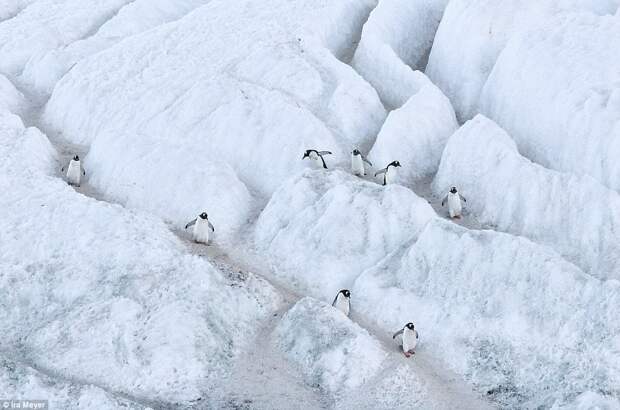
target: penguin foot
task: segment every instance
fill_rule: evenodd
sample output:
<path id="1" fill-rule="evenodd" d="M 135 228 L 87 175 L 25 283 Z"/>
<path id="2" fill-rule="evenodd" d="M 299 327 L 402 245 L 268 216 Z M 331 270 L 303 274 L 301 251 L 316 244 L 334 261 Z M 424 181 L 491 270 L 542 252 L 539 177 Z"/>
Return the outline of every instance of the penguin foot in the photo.
<path id="1" fill-rule="evenodd" d="M 461 219 L 461 216 L 459 215 L 455 215 L 455 216 L 451 218 L 455 219 Z"/>
<path id="2" fill-rule="evenodd" d="M 412 353 L 406 352 L 404 352 L 405 357 L 410 358 L 411 354 Z"/>

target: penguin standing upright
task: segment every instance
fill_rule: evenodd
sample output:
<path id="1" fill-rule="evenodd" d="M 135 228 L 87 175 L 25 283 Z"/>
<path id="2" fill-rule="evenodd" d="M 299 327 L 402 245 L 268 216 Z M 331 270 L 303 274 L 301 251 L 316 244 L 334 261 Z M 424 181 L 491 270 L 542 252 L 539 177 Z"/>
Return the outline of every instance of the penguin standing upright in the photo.
<path id="1" fill-rule="evenodd" d="M 195 242 L 200 243 L 208 244 L 210 237 L 210 231 L 214 232 L 215 230 L 213 226 L 209 220 L 206 212 L 202 212 L 198 217 L 186 224 L 185 229 L 193 225 L 193 237 Z"/>
<path id="2" fill-rule="evenodd" d="M 349 316 L 350 308 L 350 290 L 344 289 L 339 291 L 332 304 L 336 308 L 343 312 L 347 316 Z"/>
<path id="3" fill-rule="evenodd" d="M 361 176 L 366 175 L 364 163 L 365 162 L 372 167 L 372 163 L 357 149 L 353 149 L 351 156 L 351 161 L 352 171 L 354 175 Z"/>
<path id="4" fill-rule="evenodd" d="M 392 161 L 392 162 L 388 164 L 386 168 L 380 170 L 375 173 L 375 177 L 379 175 L 383 174 L 383 185 L 394 182 L 394 181 L 396 177 L 396 168 L 401 166 L 399 162 L 400 161 Z"/>
<path id="5" fill-rule="evenodd" d="M 413 323 L 409 322 L 401 329 L 393 335 L 393 339 L 399 338 L 397 341 L 402 348 L 405 356 L 409 357 L 413 354 L 415 354 L 415 348 L 417 345 L 419 337 Z"/>
<path id="6" fill-rule="evenodd" d="M 457 218 L 457 219 L 461 217 L 462 209 L 461 198 L 465 202 L 467 202 L 465 197 L 461 196 L 457 191 L 456 187 L 452 187 L 448 193 L 444 198 L 441 204 L 443 208 L 447 200 L 448 206 L 449 214 L 451 218 Z"/>
<path id="7" fill-rule="evenodd" d="M 302 159 L 309 158 L 314 160 L 318 163 L 320 160 L 323 168 L 326 169 L 328 168 L 325 161 L 323 157 L 325 155 L 330 155 L 333 153 L 329 151 L 318 151 L 314 149 L 310 149 L 305 151 Z"/>
<path id="8" fill-rule="evenodd" d="M 66 176 L 68 184 L 75 186 L 80 187 L 81 177 L 83 174 L 85 177 L 85 171 L 82 167 L 81 162 L 78 155 L 75 155 L 71 160 L 67 168 Z M 63 173 L 65 168 L 64 167 L 60 169 Z"/>

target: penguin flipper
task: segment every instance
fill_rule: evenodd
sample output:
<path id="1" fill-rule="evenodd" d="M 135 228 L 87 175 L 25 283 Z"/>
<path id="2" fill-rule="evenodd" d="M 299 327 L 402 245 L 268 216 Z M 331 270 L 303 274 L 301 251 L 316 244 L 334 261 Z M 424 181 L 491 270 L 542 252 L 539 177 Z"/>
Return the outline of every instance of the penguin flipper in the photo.
<path id="1" fill-rule="evenodd" d="M 446 201 L 447 201 L 448 198 L 447 194 L 442 200 L 441 204 L 442 208 L 444 206 Z"/>
<path id="2" fill-rule="evenodd" d="M 332 306 L 335 306 L 338 296 L 338 294 L 337 294 L 332 303 Z"/>
<path id="3" fill-rule="evenodd" d="M 363 161 L 367 163 L 368 165 L 373 166 L 373 165 L 366 157 L 362 155 L 362 157 L 361 155 Z"/>
<path id="4" fill-rule="evenodd" d="M 208 222 L 208 225 L 210 229 L 214 232 L 215 232 L 215 230 L 212 224 L 210 223 L 212 222 Z"/>
<path id="5" fill-rule="evenodd" d="M 191 226 L 195 224 L 196 223 L 196 219 L 193 219 L 193 220 L 186 224 L 185 229 L 186 229 Z"/>
<path id="6" fill-rule="evenodd" d="M 397 338 L 396 337 L 404 332 L 404 329 L 400 329 L 400 330 L 396 332 L 393 336 L 393 339 Z"/>
<path id="7" fill-rule="evenodd" d="M 318 156 L 321 158 L 322 164 L 324 169 L 328 169 L 328 168 L 324 159 L 321 155 Z"/>
<path id="8" fill-rule="evenodd" d="M 375 173 L 375 177 L 381 174 L 385 174 L 386 173 L 388 169 L 387 168 L 383 168 L 385 169 L 382 169 L 378 171 Z"/>
<path id="9" fill-rule="evenodd" d="M 459 194 L 461 198 L 464 202 L 467 202 L 466 198 L 463 196 Z"/>

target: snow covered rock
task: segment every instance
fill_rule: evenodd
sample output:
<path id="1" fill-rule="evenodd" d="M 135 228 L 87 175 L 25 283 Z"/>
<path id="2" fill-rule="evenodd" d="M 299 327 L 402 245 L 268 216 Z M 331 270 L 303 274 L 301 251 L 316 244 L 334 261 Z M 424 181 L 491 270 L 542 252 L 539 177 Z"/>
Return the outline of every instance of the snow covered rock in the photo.
<path id="1" fill-rule="evenodd" d="M 406 185 L 417 179 L 434 174 L 437 171 L 443 150 L 448 139 L 458 127 L 454 111 L 450 102 L 438 88 L 426 79 L 426 84 L 419 89 L 403 106 L 390 112 L 384 124 L 368 157 L 376 168 L 381 168 L 397 159 L 403 167 L 398 169 L 397 182 Z"/>
<path id="2" fill-rule="evenodd" d="M 366 331 L 353 322 L 338 310 L 327 304 L 307 296 L 295 304 L 283 317 L 273 333 L 277 344 L 290 360 L 297 364 L 309 385 L 317 386 L 335 396 L 360 386 L 367 382 L 378 373 L 387 355 L 381 344 Z"/>
<path id="3" fill-rule="evenodd" d="M 91 34 L 108 19 L 114 15 L 122 6 L 132 0 L 101 0 L 94 3 L 81 0 L 38 0 L 33 2 L 16 16 L 0 23 L 0 72 L 13 76 L 20 74 L 28 60 L 35 55 L 65 46 Z"/>
<path id="4" fill-rule="evenodd" d="M 372 12 L 368 20 L 364 25 L 360 42 L 353 59 L 352 64 L 360 74 L 374 86 L 385 105 L 390 109 L 401 107 L 420 87 L 421 76 L 417 71 L 425 68 L 429 52 L 447 0 L 422 0 L 418 1 L 398 0 L 380 0 L 377 6 Z"/>
<path id="5" fill-rule="evenodd" d="M 411 320 L 421 329 L 424 340 L 443 361 L 495 398 L 502 406 L 526 408 L 550 407 L 554 404 L 569 403 L 581 392 L 598 391 L 617 396 L 617 387 L 620 383 L 620 365 L 617 360 L 620 326 L 616 319 L 620 313 L 620 284 L 616 281 L 600 281 L 584 273 L 552 251 L 539 246 L 526 239 L 492 231 L 471 231 L 444 220 L 433 220 L 415 241 L 410 241 L 379 264 L 361 275 L 352 290 L 357 312 L 376 323 L 387 332 Z"/>
<path id="6" fill-rule="evenodd" d="M 620 196 L 589 177 L 582 177 L 550 170 L 534 163 L 520 155 L 515 144 L 505 132 L 493 122 L 480 115 L 465 125 L 451 137 L 442 157 L 440 168 L 433 184 L 434 191 L 440 195 L 447 192 L 451 186 L 456 186 L 468 200 L 466 206 L 484 224 L 492 225 L 500 230 L 528 237 L 534 241 L 551 247 L 589 273 L 600 278 L 620 278 L 620 233 L 615 227 L 620 224 Z"/>
<path id="7" fill-rule="evenodd" d="M 333 20 L 331 13 L 358 15 L 357 8 L 367 9 L 366 2 L 278 1 L 267 7 L 249 0 L 233 3 L 222 0 L 214 0 L 177 21 L 132 37 L 77 64 L 57 85 L 45 111 L 44 120 L 72 142 L 91 145 L 87 159 L 92 166 L 93 186 L 123 203 L 146 205 L 158 214 L 176 222 L 183 220 L 189 209 L 218 206 L 223 209 L 236 202 L 226 234 L 245 224 L 249 199 L 242 184 L 260 199 L 267 197 L 292 174 L 308 165 L 300 160 L 304 150 L 310 148 L 333 151 L 332 162 L 346 161 L 351 148 L 368 149 L 386 114 L 374 90 L 349 67 L 336 59 L 330 50 L 337 50 L 347 44 L 347 33 L 354 23 Z M 210 191 L 196 184 L 206 178 L 213 182 Z M 172 190 L 178 184 L 185 186 L 183 190 Z"/>
<path id="8" fill-rule="evenodd" d="M 418 235 L 428 221 L 437 216 L 426 201 L 418 197 L 410 190 L 398 185 L 383 186 L 365 181 L 339 170 L 328 172 L 308 170 L 286 182 L 274 195 L 258 219 L 255 230 L 255 241 L 259 251 L 270 259 L 278 274 L 315 296 L 331 301 L 340 289 L 348 288 L 362 271 L 376 263 L 388 253 L 400 247 L 403 241 Z"/>
<path id="9" fill-rule="evenodd" d="M 584 13 L 556 17 L 543 26 L 514 36 L 502 53 L 485 86 L 481 99 L 481 111 L 509 132 L 524 155 L 552 169 L 590 175 L 611 189 L 620 190 L 620 166 L 617 160 L 620 154 L 620 56 L 608 50 L 620 48 L 620 16 L 598 16 Z"/>
<path id="10" fill-rule="evenodd" d="M 120 9 L 116 15 L 106 22 L 91 36 L 71 43 L 64 47 L 55 48 L 43 53 L 34 54 L 28 61 L 21 76 L 21 81 L 34 89 L 40 94 L 50 95 L 57 81 L 65 74 L 78 62 L 119 42 L 125 38 L 148 30 L 158 26 L 178 19 L 200 6 L 211 0 L 138 0 L 129 3 Z"/>
<path id="11" fill-rule="evenodd" d="M 49 141 L 36 128 L 24 129 L 18 117 L 2 112 L 0 118 L 0 185 L 3 216 L 0 220 L 0 272 L 0 289 L 10 290 L 0 299 L 0 318 L 5 334 L 0 343 L 2 352 L 17 350 L 31 362 L 67 379 L 83 380 L 117 392 L 128 392 L 168 403 L 208 399 L 209 389 L 218 383 L 257 326 L 256 322 L 273 312 L 282 301 L 272 287 L 250 274 L 244 278 L 229 278 L 215 268 L 205 259 L 189 254 L 186 246 L 159 220 L 147 214 L 134 212 L 80 195 L 59 178 L 57 156 Z"/>
<path id="12" fill-rule="evenodd" d="M 553 0 L 524 2 L 520 0 L 452 0 L 446 8 L 432 47 L 426 73 L 451 100 L 460 121 L 471 119 L 478 111 L 480 95 L 498 57 L 512 36 L 549 21 L 556 15 L 572 11 L 587 11 L 603 14 L 613 14 L 618 6 L 618 0 Z M 531 71 L 522 66 L 522 55 L 510 67 L 510 74 L 506 71 L 512 91 L 520 88 L 523 83 L 514 76 L 523 73 L 520 77 L 528 77 Z M 526 99 L 530 103 L 532 92 L 528 88 Z M 535 65 L 539 56 L 530 60 Z M 536 43 L 532 42 L 525 46 L 529 48 Z M 525 122 L 530 121 L 521 116 L 521 120 Z M 512 100 L 514 96 L 508 95 L 508 100 Z M 548 69 L 554 69 L 556 65 L 551 65 Z"/>

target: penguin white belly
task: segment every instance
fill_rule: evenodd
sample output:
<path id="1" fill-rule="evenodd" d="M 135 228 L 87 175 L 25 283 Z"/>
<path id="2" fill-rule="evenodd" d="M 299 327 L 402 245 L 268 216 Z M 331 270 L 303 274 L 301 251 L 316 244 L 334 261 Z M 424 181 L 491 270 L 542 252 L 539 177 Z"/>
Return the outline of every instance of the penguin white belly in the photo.
<path id="1" fill-rule="evenodd" d="M 341 294 L 339 294 L 336 300 L 335 307 L 341 311 L 347 316 L 349 315 L 350 308 L 350 304 L 348 299 Z"/>
<path id="2" fill-rule="evenodd" d="M 210 237 L 210 231 L 209 224 L 207 219 L 203 219 L 199 217 L 196 221 L 193 231 L 194 240 L 201 243 L 208 244 Z"/>
<path id="3" fill-rule="evenodd" d="M 403 332 L 402 338 L 403 344 L 403 351 L 406 352 L 413 352 L 415 348 L 417 345 L 418 340 L 416 337 L 416 332 L 417 331 L 406 328 Z"/>
<path id="4" fill-rule="evenodd" d="M 391 184 L 395 182 L 397 174 L 395 167 L 389 167 L 385 175 L 385 178 L 386 184 Z"/>
<path id="5" fill-rule="evenodd" d="M 71 160 L 68 166 L 66 177 L 69 184 L 74 185 L 80 185 L 81 175 L 81 166 L 79 161 Z"/>
<path id="6" fill-rule="evenodd" d="M 462 208 L 460 197 L 458 193 L 456 194 L 449 193 L 448 196 L 448 206 L 450 217 L 455 218 L 453 217 L 460 216 L 461 216 Z"/>
<path id="7" fill-rule="evenodd" d="M 365 175 L 364 163 L 363 162 L 361 155 L 352 155 L 352 173 L 358 176 L 362 176 Z"/>

